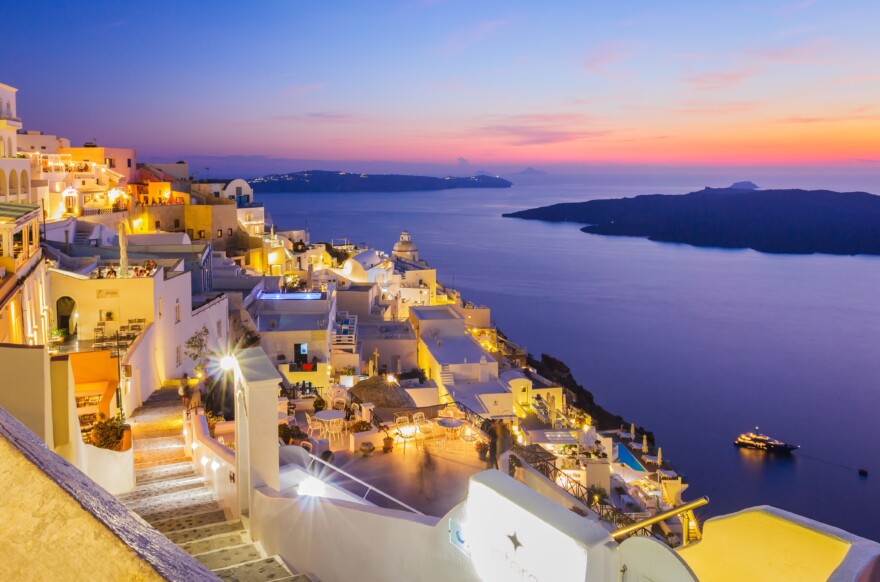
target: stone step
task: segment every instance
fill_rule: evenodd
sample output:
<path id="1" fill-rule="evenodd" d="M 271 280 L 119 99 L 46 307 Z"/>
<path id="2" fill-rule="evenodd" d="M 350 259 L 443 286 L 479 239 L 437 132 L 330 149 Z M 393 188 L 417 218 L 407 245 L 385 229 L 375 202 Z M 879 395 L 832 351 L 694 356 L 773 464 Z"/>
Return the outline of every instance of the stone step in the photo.
<path id="1" fill-rule="evenodd" d="M 182 517 L 214 511 L 223 509 L 217 501 L 213 500 L 200 503 L 195 503 L 183 508 L 156 511 L 149 513 L 141 513 L 140 516 L 151 525 L 157 522 L 177 517 Z"/>
<path id="2" fill-rule="evenodd" d="M 184 444 L 155 449 L 134 450 L 134 460 L 135 464 L 163 460 L 163 461 L 177 459 L 181 457 L 185 458 L 184 449 Z"/>
<path id="3" fill-rule="evenodd" d="M 172 480 L 197 475 L 191 462 L 188 460 L 179 463 L 141 469 L 136 471 L 136 481 L 138 485 L 161 481 Z"/>
<path id="4" fill-rule="evenodd" d="M 137 486 L 131 492 L 117 496 L 118 499 L 124 503 L 132 502 L 138 500 L 165 494 L 202 488 L 206 485 L 203 478 L 196 475 L 193 475 L 186 478 L 155 482 Z"/>
<path id="5" fill-rule="evenodd" d="M 227 518 L 222 508 L 210 511 L 156 521 L 151 524 L 156 530 L 166 535 L 176 532 L 225 522 Z"/>
<path id="6" fill-rule="evenodd" d="M 209 538 L 223 534 L 238 532 L 244 531 L 241 521 L 228 521 L 220 523 L 216 523 L 209 525 L 173 532 L 164 535 L 174 543 L 180 545 L 185 543 Z"/>
<path id="7" fill-rule="evenodd" d="M 174 435 L 156 437 L 149 437 L 133 438 L 133 447 L 135 451 L 146 450 L 159 450 L 171 447 L 181 447 L 185 445 L 185 441 L 182 434 Z"/>
<path id="8" fill-rule="evenodd" d="M 176 464 L 184 462 L 189 460 L 184 455 L 180 454 L 180 455 L 172 457 L 154 459 L 154 460 L 135 462 L 135 469 L 138 470 Z"/>
<path id="9" fill-rule="evenodd" d="M 217 570 L 241 565 L 246 563 L 264 559 L 266 558 L 253 543 L 224 548 L 201 554 L 195 556 L 196 559 L 208 568 L 212 570 Z"/>
<path id="10" fill-rule="evenodd" d="M 275 556 L 257 561 L 214 571 L 214 573 L 223 580 L 234 582 L 252 582 L 275 581 L 283 580 L 294 576 Z"/>
<path id="11" fill-rule="evenodd" d="M 234 532 L 220 535 L 201 540 L 180 544 L 181 548 L 191 555 L 197 555 L 223 548 L 243 545 L 247 543 L 244 535 L 240 532 Z"/>
<path id="12" fill-rule="evenodd" d="M 129 509 L 139 514 L 143 513 L 147 514 L 167 510 L 181 509 L 186 507 L 195 503 L 203 503 L 214 500 L 213 492 L 206 489 L 202 490 L 186 491 L 157 496 L 153 498 L 142 499 L 133 501 L 125 504 Z"/>

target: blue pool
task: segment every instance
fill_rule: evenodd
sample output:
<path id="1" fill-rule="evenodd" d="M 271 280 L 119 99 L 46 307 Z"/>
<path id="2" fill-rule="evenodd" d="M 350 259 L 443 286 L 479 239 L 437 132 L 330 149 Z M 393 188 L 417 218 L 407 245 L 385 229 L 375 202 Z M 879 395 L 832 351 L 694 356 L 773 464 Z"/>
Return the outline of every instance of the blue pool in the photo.
<path id="1" fill-rule="evenodd" d="M 622 463 L 635 470 L 642 471 L 648 471 L 634 456 L 631 452 L 624 444 L 620 443 L 615 445 L 618 457 L 618 462 Z"/>

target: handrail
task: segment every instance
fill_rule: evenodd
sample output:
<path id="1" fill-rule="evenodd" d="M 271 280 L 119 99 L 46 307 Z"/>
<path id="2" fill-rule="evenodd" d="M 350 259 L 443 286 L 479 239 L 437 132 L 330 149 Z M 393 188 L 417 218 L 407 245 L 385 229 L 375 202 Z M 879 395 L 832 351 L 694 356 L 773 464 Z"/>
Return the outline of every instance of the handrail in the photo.
<path id="1" fill-rule="evenodd" d="M 365 501 L 367 496 L 371 491 L 374 491 L 387 499 L 412 512 L 419 515 L 424 515 L 423 513 L 393 497 L 365 482 L 344 470 L 333 465 L 310 453 L 309 454 L 311 461 L 306 469 L 310 471 L 313 463 L 316 461 L 329 468 L 366 487 L 367 491 L 362 497 Z"/>
<path id="2" fill-rule="evenodd" d="M 611 533 L 611 537 L 616 540 L 621 537 L 637 532 L 637 531 L 670 518 L 703 506 L 709 503 L 709 499 L 706 495 L 695 500 L 673 508 L 658 514 L 650 518 L 616 530 Z"/>

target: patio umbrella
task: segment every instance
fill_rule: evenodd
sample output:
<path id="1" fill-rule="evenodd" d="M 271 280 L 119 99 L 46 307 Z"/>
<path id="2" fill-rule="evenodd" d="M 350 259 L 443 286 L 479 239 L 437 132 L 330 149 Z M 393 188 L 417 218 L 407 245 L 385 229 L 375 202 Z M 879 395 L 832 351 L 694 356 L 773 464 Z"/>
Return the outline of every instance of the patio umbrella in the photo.
<path id="1" fill-rule="evenodd" d="M 643 433 L 642 446 L 642 453 L 647 454 L 649 449 L 648 448 L 648 444 L 647 435 Z"/>
<path id="2" fill-rule="evenodd" d="M 631 423 L 630 428 L 629 434 L 631 439 L 635 439 L 635 430 L 634 423 Z"/>
<path id="3" fill-rule="evenodd" d="M 658 447 L 657 456 L 657 464 L 658 470 L 662 465 L 662 448 Z"/>

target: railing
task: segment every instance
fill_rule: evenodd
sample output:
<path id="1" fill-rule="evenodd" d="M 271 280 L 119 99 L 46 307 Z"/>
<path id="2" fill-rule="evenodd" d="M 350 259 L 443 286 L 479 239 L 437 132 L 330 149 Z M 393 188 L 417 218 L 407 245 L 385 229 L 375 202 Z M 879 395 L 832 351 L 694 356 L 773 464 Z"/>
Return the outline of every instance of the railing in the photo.
<path id="1" fill-rule="evenodd" d="M 239 208 L 258 208 L 263 207 L 263 202 L 260 202 L 254 201 L 252 202 L 246 202 L 238 203 L 237 206 Z"/>
<path id="2" fill-rule="evenodd" d="M 362 497 L 365 501 L 370 492 L 375 492 L 384 498 L 406 510 L 419 515 L 424 515 L 423 513 L 414 508 L 376 488 L 342 469 L 330 464 L 323 460 L 309 453 L 310 461 L 307 467 L 307 471 L 311 472 L 314 464 L 319 463 L 324 466 L 325 470 L 331 470 L 342 475 L 347 478 L 365 487 L 366 491 Z"/>
<path id="3" fill-rule="evenodd" d="M 0 119 L 18 122 L 21 122 L 21 119 L 15 116 L 9 112 L 4 113 L 0 112 Z"/>
<path id="4" fill-rule="evenodd" d="M 83 216 L 99 215 L 106 214 L 111 214 L 117 212 L 122 212 L 122 209 L 112 208 L 83 208 L 82 212 Z"/>
<path id="5" fill-rule="evenodd" d="M 516 456 L 524 462 L 588 507 L 601 519 L 615 524 L 620 527 L 632 525 L 635 521 L 618 509 L 611 505 L 600 503 L 595 499 L 591 499 L 589 489 L 571 478 L 555 465 L 555 456 L 552 462 L 547 458 L 534 451 L 527 448 L 516 442 L 512 442 L 510 450 L 511 454 Z"/>

